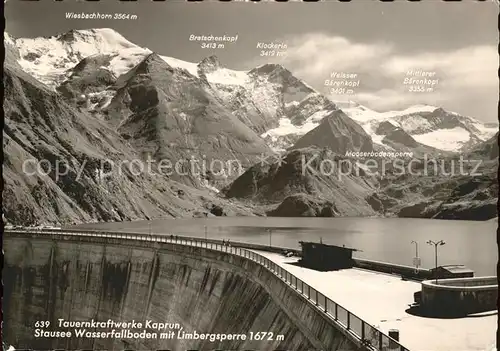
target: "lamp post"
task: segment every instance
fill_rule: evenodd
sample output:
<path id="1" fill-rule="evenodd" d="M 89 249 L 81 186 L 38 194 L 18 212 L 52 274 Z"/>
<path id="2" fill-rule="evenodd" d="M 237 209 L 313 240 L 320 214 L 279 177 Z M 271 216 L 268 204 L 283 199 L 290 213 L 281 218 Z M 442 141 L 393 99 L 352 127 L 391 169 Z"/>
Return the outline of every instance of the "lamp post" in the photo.
<path id="1" fill-rule="evenodd" d="M 434 245 L 435 251 L 435 283 L 436 285 L 438 280 L 437 276 L 438 258 L 437 254 L 437 250 L 438 246 L 446 245 L 444 244 L 446 243 L 442 240 L 436 242 L 431 240 L 427 241 L 427 244 L 432 245 Z"/>
<path id="2" fill-rule="evenodd" d="M 206 225 L 204 226 L 205 240 L 207 240 L 207 226 Z"/>
<path id="3" fill-rule="evenodd" d="M 271 248 L 272 244 L 272 231 L 271 229 L 267 229 L 267 230 L 269 233 L 269 245 Z"/>
<path id="4" fill-rule="evenodd" d="M 415 244 L 415 253 L 414 264 L 416 267 L 416 268 L 415 272 L 418 273 L 419 265 L 420 267 L 420 262 L 418 254 L 418 244 L 417 242 L 412 240 L 411 243 L 414 244 Z"/>
<path id="5" fill-rule="evenodd" d="M 415 257 L 419 258 L 418 257 L 418 243 L 415 241 L 411 241 L 412 244 L 415 244 L 415 254 L 416 252 Z"/>

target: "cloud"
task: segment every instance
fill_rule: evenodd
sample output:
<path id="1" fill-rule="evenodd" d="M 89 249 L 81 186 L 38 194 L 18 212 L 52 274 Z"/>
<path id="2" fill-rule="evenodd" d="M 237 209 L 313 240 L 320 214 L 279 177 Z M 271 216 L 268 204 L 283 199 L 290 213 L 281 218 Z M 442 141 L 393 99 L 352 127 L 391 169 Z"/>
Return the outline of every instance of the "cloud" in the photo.
<path id="1" fill-rule="evenodd" d="M 383 67 L 384 73 L 391 75 L 396 75 L 407 70 L 416 68 L 428 71 L 432 71 L 441 76 L 441 83 L 448 87 L 472 88 L 491 87 L 498 85 L 497 75 L 492 73 L 496 72 L 498 65 L 498 55 L 495 47 L 481 46 L 475 46 L 448 52 L 425 53 L 411 56 L 402 56 L 396 55 L 390 58 Z"/>
<path id="2" fill-rule="evenodd" d="M 391 47 L 383 43 L 377 44 L 361 44 L 353 43 L 346 39 L 341 37 L 330 37 L 323 34 L 309 34 L 287 42 L 288 47 L 284 61 L 288 65 L 296 69 L 297 74 L 303 74 L 315 78 L 325 79 L 325 71 L 328 76 L 330 71 L 349 71 L 362 69 L 381 56 L 386 56 L 392 51 Z"/>
<path id="3" fill-rule="evenodd" d="M 497 72 L 498 64 L 497 46 L 474 46 L 448 51 L 418 52 L 409 54 L 399 52 L 396 45 L 383 41 L 372 43 L 357 43 L 338 36 L 330 36 L 320 33 L 310 33 L 284 41 L 288 46 L 286 56 L 274 59 L 289 69 L 296 75 L 323 92 L 331 92 L 330 88 L 325 87 L 325 80 L 330 79 L 331 72 L 357 73 L 360 81 L 360 86 L 354 89 L 354 95 L 335 95 L 331 97 L 340 100 L 353 100 L 377 110 L 390 110 L 403 108 L 416 104 L 428 104 L 441 106 L 447 109 L 488 121 L 497 121 L 498 83 Z M 408 85 L 402 84 L 409 70 L 434 71 L 434 76 L 427 79 L 438 79 L 432 92 L 426 90 L 430 85 L 424 85 L 426 92 L 408 92 Z M 260 64 L 270 60 L 265 57 L 252 64 Z M 421 80 L 426 77 L 412 77 Z"/>

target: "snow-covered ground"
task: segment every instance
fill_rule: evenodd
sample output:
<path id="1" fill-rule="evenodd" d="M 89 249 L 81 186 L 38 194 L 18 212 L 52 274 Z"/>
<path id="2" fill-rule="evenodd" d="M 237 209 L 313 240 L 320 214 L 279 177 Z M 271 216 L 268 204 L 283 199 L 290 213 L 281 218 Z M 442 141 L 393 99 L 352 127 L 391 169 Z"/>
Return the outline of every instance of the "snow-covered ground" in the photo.
<path id="1" fill-rule="evenodd" d="M 220 68 L 214 72 L 207 74 L 207 79 L 210 83 L 230 85 L 236 85 L 241 86 L 245 84 L 249 79 L 249 77 L 245 71 L 237 71 L 225 68 Z"/>
<path id="2" fill-rule="evenodd" d="M 412 351 L 490 351 L 494 349 L 497 323 L 497 312 L 477 315 L 465 318 L 447 319 L 427 318 L 415 316 L 405 312 L 413 301 L 413 295 L 416 291 L 420 291 L 420 284 L 416 282 L 403 281 L 399 277 L 356 269 L 351 269 L 329 272 L 319 272 L 286 263 L 297 262 L 297 258 L 287 258 L 282 255 L 259 251 L 255 251 L 275 262 L 334 301 L 387 334 L 390 328 L 399 330 L 400 343 Z"/>
<path id="3" fill-rule="evenodd" d="M 423 134 L 417 135 L 413 135 L 413 138 L 418 142 L 422 144 L 427 145 L 439 149 L 447 151 L 454 151 L 459 149 L 470 140 L 470 134 L 466 129 L 459 127 L 449 129 L 443 129 Z"/>

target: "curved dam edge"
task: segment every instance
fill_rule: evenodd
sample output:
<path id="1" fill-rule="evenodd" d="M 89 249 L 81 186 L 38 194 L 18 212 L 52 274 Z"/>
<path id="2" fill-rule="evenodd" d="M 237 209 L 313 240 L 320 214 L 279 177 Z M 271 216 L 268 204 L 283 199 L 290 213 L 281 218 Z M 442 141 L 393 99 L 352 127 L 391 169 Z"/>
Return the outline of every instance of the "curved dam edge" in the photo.
<path id="1" fill-rule="evenodd" d="M 421 290 L 419 293 L 419 302 L 422 309 L 427 315 L 442 316 L 463 316 L 497 310 L 498 300 L 498 279 L 495 275 L 488 277 L 479 277 L 461 278 L 438 280 L 426 280 L 421 283 Z"/>
<path id="2" fill-rule="evenodd" d="M 111 238 L 61 236 L 57 240 L 33 235 L 4 235 L 5 259 L 3 275 L 4 285 L 4 340 L 18 348 L 52 349 L 57 348 L 73 349 L 82 348 L 121 350 L 125 348 L 137 350 L 151 350 L 165 348 L 176 350 L 331 350 L 344 351 L 365 350 L 363 346 L 347 331 L 328 318 L 303 296 L 263 266 L 246 258 L 210 249 L 179 244 L 137 241 Z M 179 327 L 159 331 L 149 328 L 148 333 L 172 331 L 176 336 L 169 338 L 146 338 L 138 340 L 123 338 L 105 338 L 97 339 L 81 337 L 53 338 L 35 338 L 35 321 L 50 321 L 51 327 L 46 330 L 73 331 L 75 328 L 58 328 L 58 319 L 70 321 L 124 321 L 177 323 L 185 333 L 246 334 L 246 340 L 197 340 L 178 338 Z M 250 332 L 273 332 L 261 340 L 250 340 Z M 90 331 L 103 330 L 86 328 Z"/>

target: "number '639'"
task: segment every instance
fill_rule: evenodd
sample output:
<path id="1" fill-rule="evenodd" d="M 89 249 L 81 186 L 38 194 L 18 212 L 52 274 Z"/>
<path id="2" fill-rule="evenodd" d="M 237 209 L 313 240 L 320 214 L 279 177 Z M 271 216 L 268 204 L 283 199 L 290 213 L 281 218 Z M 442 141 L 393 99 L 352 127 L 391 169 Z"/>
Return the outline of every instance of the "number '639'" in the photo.
<path id="1" fill-rule="evenodd" d="M 49 321 L 36 321 L 35 323 L 35 327 L 44 328 L 45 328 L 49 327 L 50 323 Z"/>

